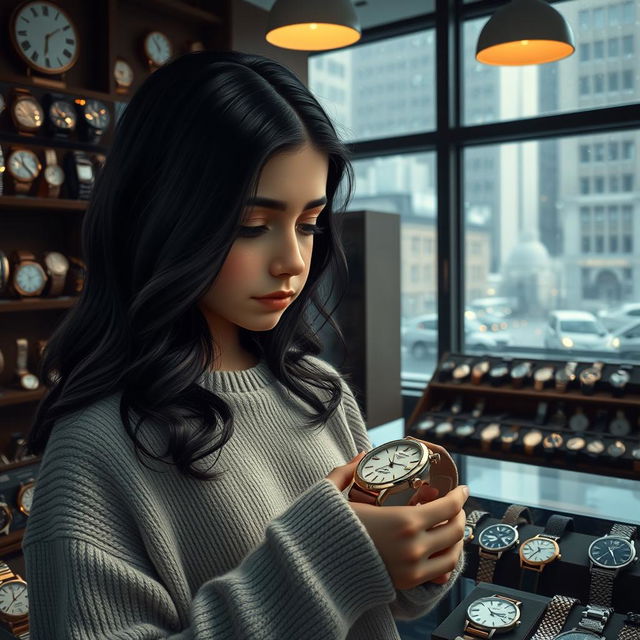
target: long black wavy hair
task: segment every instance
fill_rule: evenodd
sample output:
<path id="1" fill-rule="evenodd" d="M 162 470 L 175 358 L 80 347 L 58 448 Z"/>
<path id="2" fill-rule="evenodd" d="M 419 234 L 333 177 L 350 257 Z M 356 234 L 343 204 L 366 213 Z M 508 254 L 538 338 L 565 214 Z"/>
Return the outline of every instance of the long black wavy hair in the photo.
<path id="1" fill-rule="evenodd" d="M 341 218 L 353 194 L 353 172 L 347 148 L 340 140 L 328 116 L 311 93 L 290 70 L 269 58 L 234 51 L 185 53 L 149 76 L 131 99 L 118 122 L 106 164 L 98 178 L 82 227 L 82 251 L 87 267 L 84 290 L 48 341 L 39 368 L 39 377 L 48 388 L 38 407 L 28 439 L 28 452 L 41 455 L 56 421 L 120 390 L 120 416 L 140 459 L 140 452 L 168 464 L 175 464 L 181 473 L 205 480 L 216 480 L 219 474 L 203 472 L 193 464 L 224 446 L 233 433 L 233 416 L 227 403 L 197 382 L 213 366 L 215 338 L 197 304 L 216 278 L 239 231 L 246 200 L 256 193 L 261 169 L 274 153 L 297 149 L 307 142 L 328 155 L 327 204 L 316 222 L 324 231 L 316 236 L 307 284 L 273 329 L 259 333 L 240 328 L 240 343 L 250 352 L 265 359 L 271 372 L 287 387 L 315 409 L 303 427 L 322 427 L 342 400 L 341 380 L 301 359 L 305 354 L 318 355 L 323 347 L 309 314 L 312 304 L 337 335 L 346 352 L 347 347 L 339 327 L 331 315 L 343 297 L 349 274 L 340 236 Z M 152 455 L 136 437 L 144 419 L 156 420 L 169 434 L 167 451 L 161 456 Z M 328 391 L 331 399 L 325 403 L 300 382 Z M 332 310 L 324 309 L 323 290 L 336 304 Z M 197 419 L 200 428 L 188 429 L 185 420 Z M 130 420 L 130 409 L 139 417 L 134 432 Z"/>

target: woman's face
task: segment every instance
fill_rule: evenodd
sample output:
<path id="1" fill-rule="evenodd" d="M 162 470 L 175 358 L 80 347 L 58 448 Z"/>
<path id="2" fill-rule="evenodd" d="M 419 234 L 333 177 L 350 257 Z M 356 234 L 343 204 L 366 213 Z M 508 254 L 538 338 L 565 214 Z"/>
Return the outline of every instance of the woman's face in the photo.
<path id="1" fill-rule="evenodd" d="M 255 299 L 272 293 L 285 290 L 294 292 L 289 304 L 299 296 L 307 280 L 312 255 L 314 238 L 308 225 L 314 225 L 324 207 L 328 170 L 328 156 L 306 145 L 294 151 L 283 152 L 274 156 L 265 164 L 260 175 L 255 203 L 247 206 L 241 234 L 235 241 L 218 276 L 199 304 L 207 318 L 214 337 L 227 337 L 239 327 L 254 331 L 265 331 L 274 328 L 286 309 L 275 309 Z M 259 201 L 260 198 L 278 201 L 279 205 Z"/>

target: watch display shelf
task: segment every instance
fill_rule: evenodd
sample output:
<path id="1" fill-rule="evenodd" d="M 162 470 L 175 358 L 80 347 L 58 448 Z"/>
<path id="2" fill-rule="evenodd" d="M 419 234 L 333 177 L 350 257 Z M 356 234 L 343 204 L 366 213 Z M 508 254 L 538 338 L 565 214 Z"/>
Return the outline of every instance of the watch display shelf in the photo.
<path id="1" fill-rule="evenodd" d="M 65 153 L 73 149 L 108 155 L 118 111 L 151 72 L 142 53 L 142 35 L 153 30 L 163 31 L 172 40 L 175 55 L 185 53 L 192 41 L 200 41 L 209 49 L 229 49 L 231 40 L 229 17 L 230 9 L 228 0 L 212 0 L 206 10 L 175 0 L 53 0 L 71 16 L 79 34 L 79 57 L 77 63 L 63 75 L 46 76 L 29 69 L 12 48 L 9 36 L 9 21 L 17 0 L 0 0 L 7 45 L 7 55 L 0 56 L 0 90 L 8 106 L 0 116 L 0 138 L 6 161 L 11 147 L 20 146 L 37 151 L 44 169 L 44 148 L 54 148 L 58 153 L 58 162 L 62 167 Z M 46 393 L 44 385 L 33 391 L 16 389 L 13 384 L 16 361 L 16 338 L 27 338 L 29 346 L 29 371 L 37 371 L 36 342 L 49 337 L 77 298 L 74 294 L 54 298 L 0 298 L 0 343 L 6 366 L 0 374 L 0 443 L 7 442 L 14 432 L 28 433 L 38 403 Z M 88 201 L 65 198 L 65 183 L 59 198 L 40 197 L 35 184 L 29 196 L 13 196 L 10 179 L 5 171 L 3 193 L 0 197 L 0 248 L 8 254 L 15 249 L 27 250 L 36 254 L 53 250 L 82 259 L 80 230 Z M 111 123 L 96 145 L 81 140 L 77 129 L 67 138 L 53 137 L 44 128 L 35 135 L 23 135 L 16 130 L 10 115 L 11 91 L 14 87 L 28 89 L 42 106 L 45 94 L 53 92 L 69 99 L 92 98 L 107 103 L 111 111 Z M 117 58 L 125 58 L 134 71 L 134 81 L 128 95 L 117 92 L 113 70 Z M 32 458 L 9 464 L 0 464 L 3 473 L 22 463 L 33 464 Z M 0 555 L 11 543 L 11 535 L 0 542 Z"/>
<path id="2" fill-rule="evenodd" d="M 493 636 L 505 640 L 525 640 L 532 636 L 544 614 L 551 597 L 534 594 L 507 587 L 481 582 L 476 587 L 468 596 L 464 598 L 448 616 L 432 633 L 431 640 L 455 640 L 457 636 L 462 636 L 467 618 L 467 610 L 471 603 L 479 598 L 492 596 L 498 594 L 520 601 L 521 623 L 510 631 Z M 608 640 L 617 640 L 619 632 L 625 622 L 625 615 L 614 613 L 610 618 L 603 633 L 604 637 Z M 571 609 L 563 627 L 563 632 L 574 628 L 580 620 L 584 605 L 577 604 Z M 557 592 L 562 595 L 566 595 L 561 590 Z"/>
<path id="3" fill-rule="evenodd" d="M 558 542 L 562 556 L 545 566 L 539 576 L 537 591 L 539 595 L 552 597 L 556 593 L 576 598 L 584 603 L 588 602 L 590 581 L 591 577 L 588 550 L 591 543 L 602 535 L 608 535 L 608 529 L 603 531 L 598 535 L 588 535 L 575 531 L 566 531 Z M 520 589 L 522 572 L 531 570 L 521 568 L 518 550 L 523 542 L 544 531 L 544 527 L 525 524 L 517 526 L 519 533 L 519 544 L 504 552 L 496 563 L 493 581 L 496 586 Z M 619 612 L 636 611 L 640 610 L 640 602 L 637 595 L 640 591 L 640 562 L 633 562 L 628 566 L 623 568 L 615 578 L 612 599 L 614 609 Z M 479 536 L 486 527 L 500 522 L 499 518 L 485 517 L 476 528 L 473 539 L 465 544 L 466 561 L 463 575 L 475 580 L 478 566 Z M 636 541 L 635 546 L 640 554 L 640 544 Z"/>
<path id="4" fill-rule="evenodd" d="M 631 479 L 640 479 L 640 462 L 632 458 L 631 451 L 640 447 L 640 367 L 633 367 L 631 378 L 623 396 L 615 397 L 606 382 L 609 373 L 618 367 L 614 360 L 606 364 L 603 371 L 603 380 L 592 395 L 584 395 L 575 381 L 564 393 L 551 387 L 536 391 L 530 381 L 520 388 L 514 388 L 510 379 L 496 387 L 486 381 L 486 375 L 480 384 L 472 384 L 469 378 L 463 382 L 440 380 L 441 365 L 449 359 L 461 364 L 471 361 L 471 366 L 480 360 L 489 359 L 491 366 L 504 362 L 504 358 L 492 356 L 471 356 L 460 354 L 444 354 L 405 426 L 405 434 L 439 443 L 452 452 L 554 468 L 560 466 L 572 470 Z M 584 436 L 587 440 L 599 438 L 607 445 L 619 439 L 625 443 L 626 452 L 618 458 L 611 458 L 606 451 L 599 455 L 567 451 L 566 441 L 573 436 Z M 463 438 L 452 432 L 438 438 L 434 431 L 421 432 L 416 430 L 417 423 L 428 414 L 435 422 L 451 420 L 455 427 L 462 421 L 471 421 L 476 423 L 475 433 Z M 494 421 L 506 427 L 515 425 L 521 429 L 517 440 L 504 448 L 499 436 L 487 446 L 480 437 L 481 429 Z M 546 436 L 552 433 L 560 433 L 564 443 L 556 451 L 546 450 L 540 443 L 528 454 L 522 441 L 523 435 L 531 429 L 538 429 Z M 551 417 L 561 407 L 568 421 L 578 408 L 590 419 L 590 427 L 583 432 L 576 432 L 566 424 L 562 427 L 551 422 Z M 631 434 L 619 438 L 609 433 L 607 426 L 618 410 L 622 410 L 632 426 Z M 565 360 L 509 358 L 511 366 L 525 360 L 532 362 L 534 371 L 547 364 L 559 368 L 565 364 Z M 548 409 L 545 421 L 541 423 L 536 422 L 536 414 L 541 402 L 546 402 Z M 474 419 L 472 412 L 481 400 L 485 404 L 480 416 Z M 585 368 L 592 366 L 593 362 L 578 362 L 577 375 Z M 450 409 L 456 401 L 461 402 L 461 410 L 454 415 Z M 607 416 L 606 424 L 597 424 L 597 416 Z"/>

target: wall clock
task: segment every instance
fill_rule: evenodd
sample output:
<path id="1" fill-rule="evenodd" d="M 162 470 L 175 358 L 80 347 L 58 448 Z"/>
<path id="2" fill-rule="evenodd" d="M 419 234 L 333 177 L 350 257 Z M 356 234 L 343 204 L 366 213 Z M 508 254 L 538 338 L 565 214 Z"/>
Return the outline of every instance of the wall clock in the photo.
<path id="1" fill-rule="evenodd" d="M 77 28 L 67 12 L 49 0 L 23 2 L 15 8 L 10 19 L 10 35 L 13 46 L 22 60 L 32 69 L 43 74 L 61 74 L 72 68 L 77 61 L 79 53 L 79 36 Z"/>

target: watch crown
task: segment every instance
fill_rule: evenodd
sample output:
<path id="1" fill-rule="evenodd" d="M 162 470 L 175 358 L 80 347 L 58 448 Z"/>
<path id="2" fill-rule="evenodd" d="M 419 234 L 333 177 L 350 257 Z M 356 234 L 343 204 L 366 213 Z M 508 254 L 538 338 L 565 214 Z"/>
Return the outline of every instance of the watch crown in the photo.
<path id="1" fill-rule="evenodd" d="M 439 453 L 433 453 L 429 455 L 429 461 L 432 463 L 437 463 L 440 461 L 440 457 L 441 457 Z"/>

